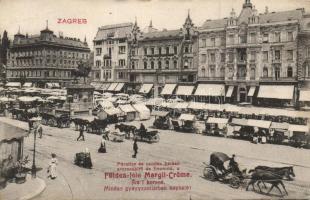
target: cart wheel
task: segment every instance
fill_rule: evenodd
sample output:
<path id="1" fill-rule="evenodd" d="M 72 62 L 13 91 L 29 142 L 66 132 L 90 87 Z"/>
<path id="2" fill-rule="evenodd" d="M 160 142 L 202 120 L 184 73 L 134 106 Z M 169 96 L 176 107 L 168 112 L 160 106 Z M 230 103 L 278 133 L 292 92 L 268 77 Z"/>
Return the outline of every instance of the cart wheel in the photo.
<path id="1" fill-rule="evenodd" d="M 155 135 L 153 138 L 154 142 L 159 142 L 160 138 L 159 135 Z"/>
<path id="2" fill-rule="evenodd" d="M 203 174 L 204 176 L 207 180 L 214 181 L 216 180 L 216 175 L 213 169 L 206 167 L 205 169 L 204 167 Z"/>
<path id="3" fill-rule="evenodd" d="M 233 189 L 238 189 L 239 188 L 241 183 L 239 178 L 237 176 L 233 176 L 229 181 L 230 187 L 235 188 Z"/>

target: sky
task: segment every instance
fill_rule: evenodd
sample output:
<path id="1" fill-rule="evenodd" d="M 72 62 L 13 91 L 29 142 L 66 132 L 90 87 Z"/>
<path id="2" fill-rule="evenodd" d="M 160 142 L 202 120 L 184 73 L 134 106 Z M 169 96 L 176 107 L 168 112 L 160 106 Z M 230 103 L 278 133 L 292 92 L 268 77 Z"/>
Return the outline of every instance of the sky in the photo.
<path id="1" fill-rule="evenodd" d="M 34 35 L 37 34 L 46 27 L 46 22 L 48 19 L 48 27 L 58 36 L 61 31 L 65 37 L 74 37 L 83 40 L 85 36 L 91 49 L 93 47 L 92 42 L 99 27 L 105 25 L 128 22 L 134 22 L 136 17 L 141 30 L 148 26 L 151 19 L 154 27 L 160 30 L 164 28 L 169 29 L 177 29 L 181 28 L 189 11 L 194 24 L 199 27 L 208 19 L 215 19 L 227 17 L 233 7 L 238 15 L 245 0 L 0 0 L 0 34 L 2 35 L 3 31 L 7 30 L 11 40 L 18 31 L 19 27 L 22 34 Z M 310 0 L 250 0 L 255 6 L 259 13 L 263 13 L 267 5 L 270 12 L 277 11 L 291 10 L 304 7 L 310 14 Z M 57 19 L 74 19 L 87 19 L 87 24 L 59 24 Z"/>

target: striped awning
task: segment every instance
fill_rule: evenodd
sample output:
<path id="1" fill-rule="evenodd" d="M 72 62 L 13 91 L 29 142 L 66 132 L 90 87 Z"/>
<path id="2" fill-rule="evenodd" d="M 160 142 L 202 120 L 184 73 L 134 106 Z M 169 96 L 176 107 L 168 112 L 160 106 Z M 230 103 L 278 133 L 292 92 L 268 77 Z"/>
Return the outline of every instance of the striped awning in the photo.
<path id="1" fill-rule="evenodd" d="M 121 91 L 125 84 L 126 83 L 118 83 L 114 90 L 115 91 L 119 91 L 117 92 Z"/>
<path id="2" fill-rule="evenodd" d="M 107 91 L 114 91 L 118 84 L 119 83 L 111 83 L 111 84 L 107 89 Z"/>
<path id="3" fill-rule="evenodd" d="M 225 86 L 221 84 L 199 84 L 195 92 L 195 95 L 198 96 L 225 96 Z"/>
<path id="4" fill-rule="evenodd" d="M 250 97 L 254 96 L 254 95 L 256 88 L 257 87 L 254 86 L 250 87 L 250 88 L 248 92 L 248 97 Z"/>
<path id="5" fill-rule="evenodd" d="M 151 90 L 153 86 L 153 84 L 143 84 L 139 91 L 139 93 L 148 94 Z"/>
<path id="6" fill-rule="evenodd" d="M 234 89 L 234 86 L 229 86 L 228 91 L 227 89 L 226 97 L 231 97 Z"/>

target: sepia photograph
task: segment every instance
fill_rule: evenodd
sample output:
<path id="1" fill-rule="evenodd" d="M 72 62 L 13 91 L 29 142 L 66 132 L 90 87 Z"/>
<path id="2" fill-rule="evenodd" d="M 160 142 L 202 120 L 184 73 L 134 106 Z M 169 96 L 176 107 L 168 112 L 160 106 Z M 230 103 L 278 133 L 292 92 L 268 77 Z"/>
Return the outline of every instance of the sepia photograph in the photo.
<path id="1" fill-rule="evenodd" d="M 310 0 L 0 0 L 0 200 L 209 200 L 300 199 L 310 199 Z"/>

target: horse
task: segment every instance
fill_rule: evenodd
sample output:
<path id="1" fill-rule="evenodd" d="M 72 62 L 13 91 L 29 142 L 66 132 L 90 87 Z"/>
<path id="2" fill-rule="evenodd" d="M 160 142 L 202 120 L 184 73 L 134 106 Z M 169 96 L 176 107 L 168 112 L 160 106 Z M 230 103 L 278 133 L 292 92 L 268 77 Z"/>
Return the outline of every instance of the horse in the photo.
<path id="1" fill-rule="evenodd" d="M 274 167 L 262 166 L 258 166 L 253 169 L 255 170 L 249 170 L 249 173 L 253 172 L 251 171 L 259 170 L 263 170 L 271 172 L 276 174 L 282 177 L 282 179 L 285 178 L 290 181 L 294 179 L 291 177 L 295 177 L 295 172 L 294 174 L 293 166 L 285 167 Z"/>
<path id="2" fill-rule="evenodd" d="M 136 127 L 132 125 L 128 125 L 121 123 L 122 124 L 117 124 L 116 123 L 115 128 L 120 130 L 120 132 L 125 132 L 126 134 L 126 138 L 130 138 L 130 133 L 134 134 L 133 135 L 135 134 L 135 130 L 137 129 Z"/>
<path id="3" fill-rule="evenodd" d="M 265 170 L 260 169 L 256 169 L 254 170 L 250 170 L 249 173 L 252 173 L 250 180 L 246 188 L 246 190 L 247 192 L 251 184 L 254 190 L 254 185 L 257 181 L 257 186 L 258 186 L 261 193 L 262 193 L 261 187 L 260 186 L 260 182 L 264 182 L 268 183 L 272 185 L 270 189 L 269 189 L 267 193 L 268 195 L 275 186 L 279 191 L 282 196 L 282 192 L 278 186 L 280 184 L 284 190 L 287 196 L 288 194 L 288 193 L 282 181 L 283 176 L 282 176 L 276 173 L 278 172 L 273 172 Z"/>
<path id="4" fill-rule="evenodd" d="M 104 120 L 94 119 L 94 120 L 90 122 L 88 127 L 88 131 L 92 132 L 96 134 L 100 134 L 101 130 L 103 130 L 107 127 L 107 123 L 108 124 L 106 120 Z"/>

